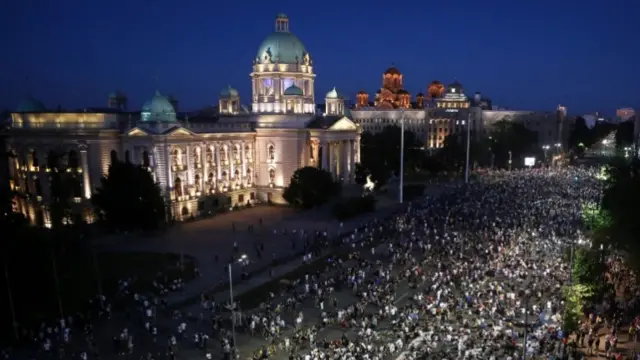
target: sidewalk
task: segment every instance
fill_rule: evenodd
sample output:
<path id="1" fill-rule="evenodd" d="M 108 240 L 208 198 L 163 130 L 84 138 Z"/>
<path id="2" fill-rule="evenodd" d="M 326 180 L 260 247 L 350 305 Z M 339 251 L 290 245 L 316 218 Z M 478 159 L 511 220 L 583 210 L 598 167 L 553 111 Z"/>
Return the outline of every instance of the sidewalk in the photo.
<path id="1" fill-rule="evenodd" d="M 217 303 L 228 301 L 229 296 L 228 281 L 222 283 L 203 276 L 187 284 L 182 292 L 170 293 L 165 299 L 169 307 L 176 308 L 191 307 L 196 304 L 199 310 L 199 298 L 203 293 L 220 290 L 214 297 Z M 238 296 L 246 292 L 287 274 L 293 271 L 302 265 L 302 253 L 292 259 L 279 266 L 273 267 L 268 263 L 252 272 L 252 275 L 248 281 L 241 281 L 239 270 L 233 275 L 233 288 L 234 296 Z M 385 218 L 406 209 L 411 203 L 401 204 L 397 203 L 375 212 L 343 222 L 342 229 L 337 221 L 332 228 L 327 229 L 328 233 L 343 234 L 351 232 L 377 218 Z M 441 186 L 429 188 L 425 192 L 425 196 L 439 196 L 451 189 L 453 183 L 447 183 Z M 329 255 L 339 249 L 332 248 L 321 254 L 317 259 Z M 273 277 L 268 274 L 269 268 L 273 270 Z M 424 200 L 420 198 L 414 202 L 418 202 Z"/>

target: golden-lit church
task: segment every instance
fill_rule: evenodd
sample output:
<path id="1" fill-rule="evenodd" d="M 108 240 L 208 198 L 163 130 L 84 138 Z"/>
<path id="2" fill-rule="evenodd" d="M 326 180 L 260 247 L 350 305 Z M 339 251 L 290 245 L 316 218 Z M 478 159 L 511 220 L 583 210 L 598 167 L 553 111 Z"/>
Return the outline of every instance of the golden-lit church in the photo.
<path id="1" fill-rule="evenodd" d="M 375 133 L 383 130 L 387 125 L 399 125 L 404 122 L 404 128 L 415 133 L 419 141 L 423 143 L 425 148 L 438 148 L 443 146 L 446 136 L 463 130 L 469 121 L 474 130 L 480 130 L 482 124 L 478 111 L 472 112 L 470 108 L 472 100 L 465 95 L 462 85 L 456 81 L 446 87 L 441 81 L 433 81 L 428 84 L 426 95 L 419 91 L 413 100 L 410 93 L 403 86 L 403 75 L 397 67 L 391 66 L 382 75 L 382 86 L 375 94 L 374 102 L 370 102 L 368 93 L 364 91 L 358 92 L 356 96 L 356 106 L 351 112 L 352 119 L 361 126 L 363 131 Z"/>
<path id="2" fill-rule="evenodd" d="M 355 166 L 360 156 L 360 127 L 346 116 L 343 98 L 334 87 L 323 96 L 327 107 L 325 114 L 317 114 L 313 57 L 300 40 L 290 30 L 289 17 L 280 13 L 275 20 L 274 29 L 259 46 L 255 58 L 246 60 L 251 70 L 252 95 L 246 98 L 249 105 L 243 105 L 239 92 L 230 86 L 210 95 L 218 105 L 218 113 L 204 112 L 179 112 L 177 99 L 157 92 L 138 110 L 130 110 L 126 95 L 120 91 L 110 94 L 106 107 L 89 107 L 76 110 L 52 110 L 33 97 L 28 98 L 11 115 L 6 150 L 13 155 L 9 160 L 10 186 L 19 194 L 14 201 L 14 210 L 23 213 L 36 225 L 50 226 L 49 200 L 51 195 L 48 173 L 59 169 L 50 167 L 50 157 L 58 159 L 65 178 L 72 186 L 71 202 L 76 213 L 82 213 L 87 221 L 93 221 L 91 197 L 114 161 L 126 161 L 145 167 L 159 185 L 173 219 L 182 220 L 211 214 L 221 209 L 263 202 L 281 203 L 283 191 L 295 171 L 304 166 L 318 167 L 329 171 L 338 182 L 350 183 L 355 180 Z"/>

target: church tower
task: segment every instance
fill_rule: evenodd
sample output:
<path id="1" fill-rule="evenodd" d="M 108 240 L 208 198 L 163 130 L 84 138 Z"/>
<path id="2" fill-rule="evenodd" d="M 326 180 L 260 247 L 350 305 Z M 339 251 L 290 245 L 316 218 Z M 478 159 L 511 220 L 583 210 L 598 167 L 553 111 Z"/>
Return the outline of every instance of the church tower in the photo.
<path id="1" fill-rule="evenodd" d="M 326 105 L 325 114 L 328 116 L 344 116 L 344 100 L 337 91 L 335 87 L 325 95 L 325 107 Z"/>

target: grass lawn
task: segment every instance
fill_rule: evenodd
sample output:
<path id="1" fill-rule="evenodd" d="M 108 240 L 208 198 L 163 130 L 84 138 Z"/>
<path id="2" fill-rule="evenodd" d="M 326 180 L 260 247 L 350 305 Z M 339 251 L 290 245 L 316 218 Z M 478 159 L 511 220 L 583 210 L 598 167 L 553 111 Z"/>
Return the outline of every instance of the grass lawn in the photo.
<path id="1" fill-rule="evenodd" d="M 50 321 L 60 317 L 60 308 L 58 300 L 58 292 L 61 298 L 62 312 L 65 317 L 72 316 L 87 309 L 87 299 L 98 294 L 99 278 L 104 295 L 111 299 L 119 292 L 119 280 L 128 279 L 130 292 L 145 293 L 153 292 L 153 282 L 166 283 L 178 278 L 188 281 L 194 278 L 195 259 L 184 255 L 184 266 L 180 267 L 180 255 L 165 253 L 99 253 L 81 252 L 77 254 L 65 254 L 55 260 L 59 281 L 59 293 L 56 286 L 53 263 L 49 252 L 36 251 L 28 262 L 15 260 L 9 264 L 8 273 L 17 321 L 19 324 L 30 327 L 36 325 L 45 320 Z M 7 297 L 5 293 L 0 303 L 5 313 L 1 317 L 7 321 L 1 321 L 0 334 L 4 339 L 11 329 L 11 315 Z M 7 281 L 2 281 L 3 288 Z"/>

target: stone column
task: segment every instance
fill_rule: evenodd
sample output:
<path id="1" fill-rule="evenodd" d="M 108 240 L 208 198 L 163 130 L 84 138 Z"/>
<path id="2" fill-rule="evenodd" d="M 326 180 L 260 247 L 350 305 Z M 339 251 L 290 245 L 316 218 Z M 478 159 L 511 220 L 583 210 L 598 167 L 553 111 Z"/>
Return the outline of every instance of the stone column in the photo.
<path id="1" fill-rule="evenodd" d="M 173 189 L 172 168 L 172 162 L 169 145 L 165 143 L 165 159 L 167 188 L 167 192 L 169 192 Z"/>
<path id="2" fill-rule="evenodd" d="M 91 187 L 89 171 L 87 151 L 89 147 L 85 144 L 80 144 L 79 146 L 81 166 L 82 170 L 83 182 L 83 187 L 84 195 L 85 199 L 91 199 Z"/>
<path id="3" fill-rule="evenodd" d="M 209 164 L 206 157 L 208 146 L 208 144 L 202 142 L 201 147 L 200 158 L 202 163 L 203 173 L 201 181 L 202 183 L 201 189 L 202 189 L 203 194 L 208 192 L 209 186 L 205 186 L 205 184 L 209 184 L 208 183 L 209 176 L 208 178 L 209 170 Z"/>
<path id="4" fill-rule="evenodd" d="M 235 179 L 235 169 L 236 167 L 235 162 L 236 160 L 234 155 L 235 149 L 235 144 L 233 143 L 229 143 L 228 152 L 227 150 L 227 155 L 230 166 L 230 171 L 229 178 L 231 179 Z"/>
<path id="5" fill-rule="evenodd" d="M 349 140 L 349 147 L 348 152 L 349 166 L 350 180 L 352 183 L 355 179 L 355 157 L 356 155 L 354 149 L 355 151 L 355 141 L 353 140 Z"/>
<path id="6" fill-rule="evenodd" d="M 340 142 L 340 162 L 341 166 L 340 171 L 340 176 L 343 180 L 343 182 L 347 183 L 349 179 L 348 166 L 348 159 L 347 150 L 348 146 L 347 141 L 343 140 L 341 141 Z"/>
<path id="7" fill-rule="evenodd" d="M 321 168 L 324 170 L 329 171 L 329 153 L 330 153 L 329 149 L 328 142 L 324 141 L 321 143 L 322 153 L 322 163 Z"/>
<path id="8" fill-rule="evenodd" d="M 361 152 L 360 145 L 360 137 L 359 134 L 357 138 L 355 141 L 355 161 L 358 163 L 362 162 L 361 161 L 360 156 Z"/>
<path id="9" fill-rule="evenodd" d="M 186 145 L 186 159 L 187 181 L 187 187 L 194 184 L 194 170 L 195 164 L 193 164 L 192 157 L 192 150 L 191 146 Z"/>
<path id="10" fill-rule="evenodd" d="M 216 176 L 218 180 L 222 180 L 222 168 L 220 154 L 221 146 L 219 143 L 214 145 L 214 156 L 216 163 L 217 172 Z"/>
<path id="11" fill-rule="evenodd" d="M 247 164 L 246 159 L 246 155 L 245 151 L 246 143 L 243 141 L 240 146 L 241 146 L 241 161 L 242 167 L 241 174 L 243 183 L 246 177 Z"/>

